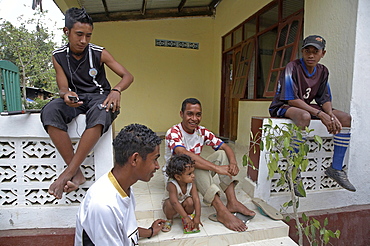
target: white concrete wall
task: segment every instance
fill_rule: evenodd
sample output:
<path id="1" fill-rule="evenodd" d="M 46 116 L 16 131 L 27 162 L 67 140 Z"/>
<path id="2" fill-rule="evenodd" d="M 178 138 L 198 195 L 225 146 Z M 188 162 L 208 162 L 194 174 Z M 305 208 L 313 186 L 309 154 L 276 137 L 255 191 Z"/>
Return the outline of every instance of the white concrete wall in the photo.
<path id="1" fill-rule="evenodd" d="M 370 123 L 369 104 L 368 99 L 370 91 L 369 84 L 370 79 L 369 68 L 370 61 L 369 50 L 370 24 L 370 0 L 358 0 L 358 11 L 355 41 L 353 78 L 353 82 L 351 104 L 351 113 L 353 118 L 352 137 L 349 158 L 350 173 L 349 174 L 351 180 L 357 189 L 357 192 L 345 198 L 345 199 L 357 204 L 370 204 L 370 184 L 369 180 L 370 174 L 370 166 L 369 164 L 370 154 L 369 150 L 370 142 L 368 137 L 370 132 Z"/>
<path id="2" fill-rule="evenodd" d="M 367 112 L 368 108 L 368 103 L 366 99 L 369 91 L 368 81 L 369 81 L 368 65 L 370 61 L 369 54 L 368 39 L 370 36 L 370 18 L 368 14 L 370 10 L 370 1 L 366 0 L 307 0 L 305 7 L 305 18 L 304 35 L 317 34 L 323 35 L 326 39 L 327 43 L 327 53 L 321 62 L 329 68 L 330 74 L 330 81 L 333 97 L 333 103 L 334 107 L 351 113 L 353 119 L 351 143 L 348 153 L 349 178 L 358 190 L 354 193 L 346 191 L 329 194 L 323 194 L 325 201 L 324 208 L 337 207 L 370 203 L 370 183 L 368 182 L 370 173 L 370 165 L 367 164 L 369 159 L 369 152 L 368 148 L 370 144 L 368 139 L 364 138 L 370 130 L 369 121 L 370 116 Z M 305 206 L 304 210 L 314 210 L 319 209 L 315 203 L 310 206 Z"/>
<path id="3" fill-rule="evenodd" d="M 64 161 L 54 147 L 45 143 L 51 141 L 49 136 L 43 128 L 40 119 L 40 114 L 25 114 L 6 116 L 0 116 L 0 128 L 2 132 L 0 138 L 1 145 L 0 157 L 0 230 L 36 228 L 66 228 L 75 226 L 75 219 L 79 204 L 82 200 L 86 191 L 95 179 L 88 180 L 77 190 L 63 195 L 62 199 L 58 200 L 47 193 L 48 187 L 64 169 Z M 95 147 L 93 156 L 86 158 L 82 165 L 91 167 L 82 170 L 86 178 L 94 173 L 96 180 L 113 167 L 113 148 L 112 144 L 113 132 L 111 126 L 108 131 L 101 137 Z M 85 115 L 80 115 L 69 124 L 68 133 L 73 141 L 78 141 L 85 129 Z M 12 156 L 7 159 L 7 155 Z"/>
<path id="4" fill-rule="evenodd" d="M 304 37 L 313 34 L 323 35 L 327 43 L 326 49 L 327 53 L 321 62 L 328 67 L 330 74 L 329 81 L 331 86 L 333 97 L 333 107 L 349 113 L 350 108 L 354 63 L 354 47 L 356 35 L 356 19 L 358 0 L 305 0 L 304 28 Z"/>

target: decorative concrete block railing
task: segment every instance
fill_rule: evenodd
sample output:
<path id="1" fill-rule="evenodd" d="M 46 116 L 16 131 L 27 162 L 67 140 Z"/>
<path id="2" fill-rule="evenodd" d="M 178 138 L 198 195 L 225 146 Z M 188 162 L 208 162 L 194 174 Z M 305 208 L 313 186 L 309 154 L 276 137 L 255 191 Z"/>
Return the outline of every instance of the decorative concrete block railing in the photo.
<path id="1" fill-rule="evenodd" d="M 75 191 L 64 195 L 60 201 L 47 193 L 50 185 L 66 167 L 64 162 L 41 124 L 40 115 L 36 114 L 25 114 L 6 116 L 0 116 L 0 207 L 0 230 L 9 229 L 32 228 L 62 228 L 75 226 L 75 217 L 78 207 L 90 185 L 100 176 L 111 169 L 113 165 L 112 132 L 112 126 L 101 138 L 93 150 L 88 156 L 81 166 L 82 171 L 87 181 Z M 75 148 L 85 128 L 85 115 L 80 115 L 70 123 L 68 130 Z"/>
<path id="2" fill-rule="evenodd" d="M 325 175 L 324 171 L 332 163 L 333 147 L 333 135 L 328 133 L 327 129 L 320 120 L 312 120 L 309 128 L 314 130 L 308 135 L 307 140 L 309 147 L 309 155 L 308 153 L 309 164 L 307 170 L 302 173 L 303 182 L 307 194 L 307 198 L 315 198 L 315 202 L 320 208 L 326 205 L 320 206 L 320 198 L 325 199 L 322 192 L 330 192 L 342 190 L 340 186 Z M 261 198 L 268 202 L 275 207 L 278 208 L 285 202 L 290 200 L 290 195 L 286 186 L 282 187 L 277 186 L 279 179 L 277 172 L 272 179 L 268 179 L 268 169 L 267 165 L 268 159 L 268 154 L 266 150 L 260 151 L 258 144 L 255 154 L 252 149 L 249 154 L 253 161 L 254 165 L 257 169 L 255 171 L 252 167 L 248 167 L 248 176 L 245 190 L 250 196 Z M 260 118 L 254 117 L 252 120 L 252 132 L 254 136 L 259 132 L 263 135 L 261 128 L 264 124 L 268 124 L 268 118 Z M 272 118 L 273 125 L 285 123 L 292 123 L 290 119 Z M 323 140 L 323 144 L 320 149 L 313 139 L 314 134 L 320 136 Z M 286 165 L 286 161 L 282 158 L 278 164 L 282 169 Z"/>

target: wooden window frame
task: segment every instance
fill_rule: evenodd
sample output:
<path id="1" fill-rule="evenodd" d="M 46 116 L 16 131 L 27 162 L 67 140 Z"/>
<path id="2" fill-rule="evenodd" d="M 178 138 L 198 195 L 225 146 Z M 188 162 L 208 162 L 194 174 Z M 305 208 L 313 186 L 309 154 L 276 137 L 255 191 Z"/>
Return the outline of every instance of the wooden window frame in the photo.
<path id="1" fill-rule="evenodd" d="M 253 63 L 255 48 L 255 43 L 254 38 L 251 38 L 242 43 L 240 51 L 240 58 L 237 62 L 234 77 L 234 81 L 232 89 L 232 98 L 244 98 L 246 93 L 246 89 L 249 81 L 248 82 L 248 78 L 250 71 L 252 61 Z"/>
<path id="2" fill-rule="evenodd" d="M 281 73 L 285 68 L 284 62 L 287 49 L 291 47 L 292 48 L 292 52 L 290 56 L 289 61 L 296 59 L 298 51 L 298 46 L 302 35 L 303 23 L 303 13 L 299 14 L 291 17 L 286 20 L 286 21 L 279 24 L 277 38 L 275 44 L 273 55 L 269 71 L 269 75 L 266 82 L 263 97 L 273 97 L 275 94 L 279 78 Z M 287 43 L 290 36 L 292 24 L 296 21 L 298 22 L 297 29 L 293 42 Z M 287 34 L 284 41 L 283 45 L 279 46 L 280 37 L 281 39 L 282 30 L 288 26 Z M 274 67 L 278 52 L 282 52 L 281 58 L 279 63 L 280 63 L 278 67 Z M 273 82 L 272 79 L 273 73 L 278 73 Z M 274 83 L 273 90 L 269 90 L 271 83 Z"/>
<path id="3" fill-rule="evenodd" d="M 283 62 L 286 49 L 292 47 L 292 53 L 289 60 L 293 60 L 297 57 L 298 47 L 302 36 L 303 24 L 303 8 L 283 19 L 282 16 L 283 0 L 276 0 L 271 2 L 237 26 L 223 36 L 222 41 L 223 52 L 224 54 L 231 51 L 235 51 L 245 44 L 248 40 L 253 39 L 255 43 L 254 48 L 255 55 L 254 56 L 254 87 L 253 98 L 249 97 L 250 93 L 246 91 L 248 87 L 248 78 L 243 78 L 244 80 L 243 92 L 238 91 L 237 93 L 233 93 L 232 97 L 242 100 L 271 100 L 275 93 L 277 86 L 277 80 L 281 72 L 286 67 L 281 65 L 277 68 L 273 68 L 277 52 L 283 51 L 283 54 L 281 62 Z M 278 33 L 277 38 L 275 41 L 275 45 L 267 78 L 263 81 L 264 85 L 264 90 L 257 85 L 262 82 L 257 79 L 258 59 L 258 43 L 257 41 L 259 36 L 276 27 L 278 28 Z M 280 37 L 281 31 L 287 24 L 291 24 L 295 20 L 299 20 L 298 29 L 294 42 L 283 47 L 276 48 Z M 259 31 L 259 16 L 276 6 L 278 6 L 278 22 L 266 29 Z M 256 32 L 253 36 L 246 39 L 244 31 L 244 24 L 253 19 L 255 19 L 256 28 Z M 234 43 L 234 32 L 240 28 L 242 28 L 243 35 L 243 39 L 242 43 Z M 230 34 L 232 42 L 231 46 L 224 50 L 224 38 Z M 234 61 L 235 66 L 234 71 L 234 75 L 237 75 L 238 66 L 237 64 L 241 61 Z M 277 73 L 276 79 L 272 83 L 276 84 L 271 86 L 271 78 L 274 72 Z M 234 87 L 238 86 L 239 81 L 234 83 Z M 273 86 L 274 90 L 272 91 L 268 89 Z M 248 65 L 248 71 L 252 68 Z M 248 77 L 248 72 L 244 75 Z M 236 82 L 237 76 L 234 76 Z"/>

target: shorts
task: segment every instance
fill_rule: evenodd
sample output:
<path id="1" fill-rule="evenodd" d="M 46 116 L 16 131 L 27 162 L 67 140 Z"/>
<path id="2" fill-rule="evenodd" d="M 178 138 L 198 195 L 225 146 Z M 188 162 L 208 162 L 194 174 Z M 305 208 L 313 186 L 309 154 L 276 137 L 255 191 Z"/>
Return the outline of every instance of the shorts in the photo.
<path id="1" fill-rule="evenodd" d="M 282 105 L 279 109 L 278 108 L 276 115 L 277 113 L 276 117 L 285 118 L 285 114 L 286 112 L 291 106 L 287 104 Z M 322 107 L 316 104 L 310 104 L 308 105 L 316 109 L 321 110 L 322 110 Z M 312 119 L 317 119 L 319 118 L 315 116 L 311 116 Z"/>
<path id="2" fill-rule="evenodd" d="M 67 105 L 62 98 L 58 98 L 54 99 L 43 107 L 41 111 L 41 120 L 45 130 L 47 131 L 47 126 L 52 126 L 60 129 L 64 131 L 68 131 L 68 123 L 69 123 L 80 114 L 86 114 L 86 129 L 92 128 L 97 125 L 102 125 L 103 127 L 101 134 L 105 133 L 109 128 L 112 123 L 118 115 L 120 111 L 113 112 L 99 109 L 98 106 L 106 99 L 107 95 L 106 94 L 86 93 L 83 94 L 79 94 L 79 99 L 84 103 L 80 106 L 75 108 Z"/>

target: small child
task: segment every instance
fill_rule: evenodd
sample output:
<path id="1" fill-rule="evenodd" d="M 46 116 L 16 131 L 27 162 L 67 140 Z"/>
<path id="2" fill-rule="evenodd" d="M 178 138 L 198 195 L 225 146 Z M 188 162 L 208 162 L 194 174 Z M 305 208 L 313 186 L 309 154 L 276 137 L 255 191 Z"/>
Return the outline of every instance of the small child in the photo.
<path id="1" fill-rule="evenodd" d="M 167 193 L 163 201 L 163 210 L 167 219 L 163 228 L 162 229 L 163 232 L 170 232 L 174 216 L 178 214 L 181 216 L 184 229 L 184 233 L 192 233 L 199 232 L 201 209 L 200 201 L 194 180 L 195 179 L 194 170 L 194 162 L 188 155 L 175 155 L 170 159 L 166 169 L 166 173 L 168 177 L 166 188 L 168 195 Z M 195 216 L 193 213 L 195 209 Z"/>

